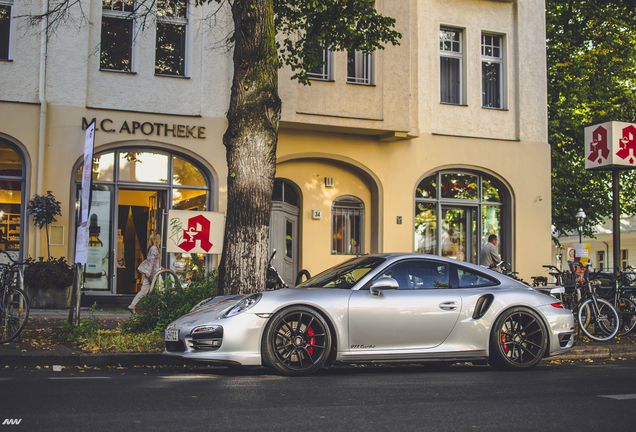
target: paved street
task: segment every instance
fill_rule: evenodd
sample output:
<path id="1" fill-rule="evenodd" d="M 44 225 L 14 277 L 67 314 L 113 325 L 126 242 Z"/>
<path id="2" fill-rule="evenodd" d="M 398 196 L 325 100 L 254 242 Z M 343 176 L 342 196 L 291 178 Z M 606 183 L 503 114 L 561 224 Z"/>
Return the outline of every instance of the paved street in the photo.
<path id="1" fill-rule="evenodd" d="M 118 368 L 95 369 L 65 368 L 59 373 L 49 368 L 33 369 L 4 369 L 0 374 L 2 389 L 2 419 L 21 419 L 19 430 L 74 431 L 110 431 L 147 430 L 168 431 L 287 430 L 338 431 L 361 430 L 369 431 L 400 430 L 452 431 L 463 430 L 569 430 L 586 431 L 633 430 L 633 411 L 636 401 L 636 360 L 565 362 L 561 364 L 544 364 L 527 373 L 504 373 L 480 366 L 456 365 L 444 371 L 435 371 L 419 366 L 387 367 L 333 367 L 306 378 L 289 378 L 272 375 L 264 369 L 237 371 L 224 368 Z"/>

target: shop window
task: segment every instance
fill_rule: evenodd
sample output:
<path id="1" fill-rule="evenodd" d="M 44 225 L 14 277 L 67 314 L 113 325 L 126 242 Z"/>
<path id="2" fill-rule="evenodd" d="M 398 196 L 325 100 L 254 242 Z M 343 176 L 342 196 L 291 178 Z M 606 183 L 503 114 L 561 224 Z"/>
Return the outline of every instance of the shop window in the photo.
<path id="1" fill-rule="evenodd" d="M 440 41 L 440 80 L 441 102 L 451 104 L 462 104 L 462 84 L 463 64 L 462 31 L 458 29 L 441 28 L 439 33 Z"/>
<path id="2" fill-rule="evenodd" d="M 187 0 L 157 0 L 157 7 L 156 51 L 155 68 L 155 74 L 159 75 L 180 76 L 185 76 L 185 72 L 186 37 L 188 20 L 187 17 Z"/>
<path id="3" fill-rule="evenodd" d="M 165 213 L 169 210 L 207 211 L 210 198 L 210 187 L 208 179 L 203 170 L 196 165 L 196 161 L 177 155 L 159 151 L 150 151 L 132 147 L 95 155 L 93 159 L 93 180 L 90 218 L 94 232 L 98 233 L 99 242 L 95 242 L 93 253 L 101 257 L 101 271 L 94 271 L 84 288 L 98 292 L 109 292 L 113 294 L 135 294 L 139 289 L 142 282 L 136 268 L 146 255 L 148 247 L 148 240 L 153 233 L 161 233 L 164 247 L 170 241 L 180 241 L 173 236 L 181 230 L 171 230 Z M 185 274 L 194 266 L 205 264 L 205 256 L 198 260 L 195 254 L 171 254 L 163 254 L 161 266 Z M 76 221 L 79 221 L 79 206 L 82 167 L 80 163 L 75 177 L 77 204 Z"/>
<path id="4" fill-rule="evenodd" d="M 15 149 L 4 142 L 0 141 L 0 249 L 6 251 L 11 254 L 14 259 L 22 259 L 22 247 L 23 235 L 21 227 L 24 214 L 24 182 L 25 178 L 24 165 L 19 154 Z M 6 258 L 3 254 L 0 258 L 0 262 L 5 262 Z"/>
<path id="5" fill-rule="evenodd" d="M 373 56 L 370 54 L 366 54 L 360 51 L 353 51 L 351 50 L 347 52 L 347 83 L 354 84 L 360 84 L 369 85 L 373 84 L 372 80 L 373 64 Z"/>
<path id="6" fill-rule="evenodd" d="M 350 254 L 355 255 L 364 253 L 363 236 L 364 206 L 363 202 L 357 198 L 349 196 L 337 198 L 333 203 L 332 210 L 332 254 Z"/>
<path id="7" fill-rule="evenodd" d="M 110 70 L 132 72 L 133 48 L 134 0 L 102 0 L 102 18 L 101 35 L 100 70 Z"/>
<path id="8" fill-rule="evenodd" d="M 13 0 L 0 0 L 0 60 L 8 60 L 10 53 L 10 47 L 11 21 Z"/>
<path id="9" fill-rule="evenodd" d="M 499 247 L 503 249 L 505 242 L 501 240 L 508 234 L 503 230 L 505 213 L 504 188 L 494 179 L 480 173 L 444 171 L 428 176 L 421 180 L 415 191 L 415 207 L 414 248 L 416 252 L 444 256 L 478 264 L 479 251 L 487 242 L 489 235 L 494 234 L 499 237 Z"/>
<path id="10" fill-rule="evenodd" d="M 481 47 L 482 71 L 482 107 L 503 109 L 503 100 L 502 96 L 503 90 L 503 56 L 502 37 L 492 35 L 482 34 Z"/>

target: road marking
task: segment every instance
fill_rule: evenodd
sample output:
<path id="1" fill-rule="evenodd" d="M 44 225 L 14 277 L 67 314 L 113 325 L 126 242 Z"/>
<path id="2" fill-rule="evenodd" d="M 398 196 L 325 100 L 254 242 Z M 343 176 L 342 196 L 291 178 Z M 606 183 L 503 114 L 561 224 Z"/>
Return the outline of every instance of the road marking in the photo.
<path id="1" fill-rule="evenodd" d="M 81 380 L 102 379 L 112 379 L 112 377 L 107 377 L 99 376 L 93 377 L 89 376 L 83 377 L 79 376 L 77 377 L 49 377 L 49 379 L 54 380 Z"/>
<path id="2" fill-rule="evenodd" d="M 625 400 L 636 399 L 636 394 L 625 394 L 621 395 L 599 395 L 598 397 L 608 398 L 618 400 Z"/>
<path id="3" fill-rule="evenodd" d="M 184 380 L 203 379 L 210 379 L 217 378 L 216 376 L 204 375 L 176 375 L 174 376 L 160 376 L 158 377 L 163 379 L 170 380 Z"/>

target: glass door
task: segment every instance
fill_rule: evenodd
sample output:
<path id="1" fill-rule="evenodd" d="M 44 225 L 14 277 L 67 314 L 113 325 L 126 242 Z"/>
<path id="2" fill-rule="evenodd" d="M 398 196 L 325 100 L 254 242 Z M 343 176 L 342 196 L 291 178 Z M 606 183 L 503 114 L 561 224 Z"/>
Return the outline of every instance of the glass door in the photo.
<path id="1" fill-rule="evenodd" d="M 477 253 L 478 255 L 477 238 L 478 231 L 477 222 L 477 207 L 442 205 L 441 244 L 441 256 L 469 262 L 473 263 L 477 263 Z"/>
<path id="2" fill-rule="evenodd" d="M 165 243 L 163 236 L 164 229 L 163 224 L 164 219 L 163 214 L 166 208 L 166 191 L 158 190 L 120 189 L 118 195 L 116 265 L 116 294 L 134 294 L 138 292 L 143 281 L 140 273 L 136 270 L 140 263 L 146 258 L 149 240 L 154 233 L 162 234 L 162 248 Z M 165 254 L 162 254 L 162 266 L 167 267 L 165 263 Z"/>

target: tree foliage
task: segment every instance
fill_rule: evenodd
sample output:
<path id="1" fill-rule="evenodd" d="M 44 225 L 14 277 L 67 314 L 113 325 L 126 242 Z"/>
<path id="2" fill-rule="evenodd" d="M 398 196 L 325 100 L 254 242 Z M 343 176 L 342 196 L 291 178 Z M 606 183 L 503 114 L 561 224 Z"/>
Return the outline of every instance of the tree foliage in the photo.
<path id="1" fill-rule="evenodd" d="M 577 231 L 575 216 L 579 207 L 588 215 L 583 228 L 584 235 L 593 235 L 593 226 L 612 214 L 612 173 L 604 171 L 586 171 L 584 160 L 584 127 L 608 121 L 634 122 L 636 105 L 636 10 L 632 1 L 620 0 L 600 1 L 546 0 L 549 128 L 549 142 L 552 146 L 552 221 L 558 233 Z M 620 173 L 621 185 L 621 209 L 623 214 L 633 214 L 635 210 L 636 178 L 634 171 L 624 171 Z"/>
<path id="2" fill-rule="evenodd" d="M 49 236 L 48 225 L 56 221 L 56 216 L 61 216 L 61 204 L 54 196 L 51 191 L 47 191 L 47 194 L 41 196 L 36 193 L 27 205 L 27 212 L 31 217 L 35 226 L 41 229 L 44 226 L 46 226 L 47 242 L 47 251 L 50 260 Z"/>

